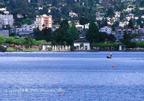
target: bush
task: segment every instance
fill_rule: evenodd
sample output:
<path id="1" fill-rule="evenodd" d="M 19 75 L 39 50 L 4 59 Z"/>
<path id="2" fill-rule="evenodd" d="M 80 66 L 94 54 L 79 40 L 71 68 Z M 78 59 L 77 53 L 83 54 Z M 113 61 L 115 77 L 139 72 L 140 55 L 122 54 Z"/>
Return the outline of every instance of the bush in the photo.
<path id="1" fill-rule="evenodd" d="M 26 49 L 30 47 L 29 46 L 27 43 L 25 46 Z"/>
<path id="2" fill-rule="evenodd" d="M 72 51 L 76 50 L 76 47 L 75 46 L 71 46 L 70 49 Z"/>
<path id="3" fill-rule="evenodd" d="M 83 47 L 83 43 L 80 43 L 80 47 Z"/>
<path id="4" fill-rule="evenodd" d="M 0 50 L 1 52 L 5 52 L 7 48 L 6 48 L 2 46 L 0 46 Z"/>
<path id="5" fill-rule="evenodd" d="M 136 48 L 137 46 L 138 45 L 134 42 L 130 42 L 127 46 L 127 48 Z"/>
<path id="6" fill-rule="evenodd" d="M 52 47 L 48 47 L 47 49 L 48 51 L 52 51 Z"/>

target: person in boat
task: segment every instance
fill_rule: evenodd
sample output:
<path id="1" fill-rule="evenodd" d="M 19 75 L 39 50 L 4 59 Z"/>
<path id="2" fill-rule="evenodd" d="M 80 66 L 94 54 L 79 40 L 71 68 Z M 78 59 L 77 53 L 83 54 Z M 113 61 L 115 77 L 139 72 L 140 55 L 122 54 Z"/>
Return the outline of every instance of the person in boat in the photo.
<path id="1" fill-rule="evenodd" d="M 111 58 L 112 57 L 112 53 L 111 52 L 109 57 L 108 55 L 107 58 Z"/>

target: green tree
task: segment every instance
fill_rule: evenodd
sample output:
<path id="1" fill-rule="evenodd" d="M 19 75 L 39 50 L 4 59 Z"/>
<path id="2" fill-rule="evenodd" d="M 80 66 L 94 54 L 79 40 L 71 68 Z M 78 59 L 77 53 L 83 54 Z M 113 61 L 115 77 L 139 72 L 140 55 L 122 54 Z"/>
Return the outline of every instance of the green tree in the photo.
<path id="1" fill-rule="evenodd" d="M 103 18 L 100 24 L 102 24 L 100 26 L 102 27 L 107 26 L 107 19 L 105 19 Z"/>
<path id="2" fill-rule="evenodd" d="M 4 36 L 0 36 L 0 44 L 3 43 L 5 43 L 6 40 Z"/>
<path id="3" fill-rule="evenodd" d="M 60 29 L 61 28 L 66 32 L 69 27 L 69 25 L 67 19 L 65 20 L 63 20 L 60 25 Z"/>
<path id="4" fill-rule="evenodd" d="M 139 48 L 140 46 L 140 42 L 139 41 L 135 41 L 136 44 Z"/>
<path id="5" fill-rule="evenodd" d="M 33 43 L 33 40 L 31 36 L 29 36 L 24 39 L 26 39 L 25 44 L 26 45 L 31 47 Z"/>
<path id="6" fill-rule="evenodd" d="M 25 43 L 26 41 L 25 37 L 21 37 L 19 38 L 20 42 L 21 45 Z"/>
<path id="7" fill-rule="evenodd" d="M 22 44 L 21 43 L 19 39 L 15 39 L 14 43 L 18 45 Z"/>
<path id="8" fill-rule="evenodd" d="M 88 39 L 91 43 L 95 42 L 99 42 L 99 30 L 96 25 L 95 22 L 95 20 L 92 20 L 90 23 L 89 28 L 86 33 L 86 39 Z"/>
<path id="9" fill-rule="evenodd" d="M 134 23 L 132 19 L 129 20 L 128 28 L 130 28 L 134 29 Z"/>
<path id="10" fill-rule="evenodd" d="M 73 41 L 78 38 L 78 35 L 76 27 L 75 28 L 75 24 L 72 20 L 71 24 L 72 25 L 68 28 L 66 37 L 66 41 L 68 45 L 73 45 Z"/>
<path id="11" fill-rule="evenodd" d="M 141 34 L 133 33 L 131 36 L 131 38 L 139 37 L 140 35 Z"/>
<path id="12" fill-rule="evenodd" d="M 107 11 L 107 16 L 113 16 L 114 15 L 114 11 L 112 7 L 110 7 Z"/>
<path id="13" fill-rule="evenodd" d="M 32 41 L 32 45 L 36 45 L 36 39 L 33 39 Z"/>
<path id="14" fill-rule="evenodd" d="M 83 25 L 84 25 L 84 31 L 85 29 L 85 23 L 86 25 L 89 21 L 89 19 L 83 16 L 80 18 L 80 24 Z"/>
<path id="15" fill-rule="evenodd" d="M 80 47 L 83 47 L 83 43 L 82 44 L 81 42 Z"/>
<path id="16" fill-rule="evenodd" d="M 31 24 L 31 20 L 29 19 L 23 19 L 22 22 L 22 24 L 26 24 L 30 25 Z"/>
<path id="17" fill-rule="evenodd" d="M 99 42 L 104 42 L 106 38 L 107 40 L 108 38 L 108 34 L 107 34 L 104 32 L 99 32 Z"/>
<path id="18" fill-rule="evenodd" d="M 136 48 L 137 46 L 138 45 L 134 42 L 129 42 L 129 45 L 128 43 L 127 48 Z"/>
<path id="19" fill-rule="evenodd" d="M 140 43 L 140 47 L 143 47 L 144 49 L 144 41 L 141 41 Z"/>
<path id="20" fill-rule="evenodd" d="M 43 39 L 47 41 L 47 42 L 50 41 L 50 37 L 52 33 L 52 29 L 50 28 L 45 28 L 42 30 L 43 38 Z"/>
<path id="21" fill-rule="evenodd" d="M 53 6 L 57 6 L 58 2 L 57 0 L 52 0 L 52 4 Z"/>
<path id="22" fill-rule="evenodd" d="M 123 42 L 126 46 L 127 47 L 130 42 L 131 38 L 130 34 L 127 34 L 125 31 L 123 37 Z"/>
<path id="23" fill-rule="evenodd" d="M 39 45 L 43 43 L 47 43 L 47 41 L 45 40 L 38 40 L 37 42 L 36 40 L 36 45 Z"/>
<path id="24" fill-rule="evenodd" d="M 108 37 L 108 39 L 112 41 L 113 42 L 115 42 L 116 39 L 114 35 L 113 34 L 109 34 Z"/>
<path id="25" fill-rule="evenodd" d="M 120 15 L 120 20 L 123 20 L 125 18 L 125 14 L 122 12 Z"/>
<path id="26" fill-rule="evenodd" d="M 11 36 L 10 36 L 6 38 L 6 42 L 10 44 L 15 43 L 15 38 Z"/>
<path id="27" fill-rule="evenodd" d="M 57 28 L 51 36 L 51 40 L 52 44 L 56 45 L 55 44 L 63 45 L 64 43 L 62 42 L 66 41 L 66 33 L 64 29 L 60 28 L 58 30 Z"/>
<path id="28" fill-rule="evenodd" d="M 55 18 L 53 24 L 60 24 L 61 23 L 61 19 L 60 18 L 56 18 L 56 20 Z"/>

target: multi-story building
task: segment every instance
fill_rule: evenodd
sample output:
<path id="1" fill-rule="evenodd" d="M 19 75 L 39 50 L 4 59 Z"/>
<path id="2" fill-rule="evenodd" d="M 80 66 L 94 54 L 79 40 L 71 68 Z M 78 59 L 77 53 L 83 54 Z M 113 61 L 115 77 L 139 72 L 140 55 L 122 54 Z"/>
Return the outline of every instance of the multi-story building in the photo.
<path id="1" fill-rule="evenodd" d="M 37 15 L 36 17 L 36 21 L 34 23 L 34 28 L 39 28 L 41 31 L 42 29 L 48 27 L 46 28 L 51 28 L 52 26 L 52 16 L 51 15 L 47 16 L 48 15 L 44 14 L 40 16 Z"/>
<path id="2" fill-rule="evenodd" d="M 14 22 L 13 15 L 2 15 L 1 13 L 0 17 L 0 21 L 1 21 L 3 26 L 10 25 L 10 27 L 12 27 Z"/>
<path id="3" fill-rule="evenodd" d="M 108 34 L 111 34 L 112 32 L 112 31 L 111 27 L 107 26 L 100 28 L 100 32 L 104 32 Z"/>
<path id="4" fill-rule="evenodd" d="M 5 38 L 9 37 L 9 30 L 0 30 L 0 37 L 1 35 L 4 36 Z"/>
<path id="5" fill-rule="evenodd" d="M 29 31 L 33 32 L 33 27 L 34 26 L 25 24 L 20 27 L 22 28 L 16 28 L 10 29 L 10 33 L 14 33 L 17 34 L 22 31 Z"/>
<path id="6" fill-rule="evenodd" d="M 127 34 L 132 34 L 136 33 L 139 34 L 140 33 L 140 29 L 133 29 L 129 28 L 125 29 L 120 28 L 116 28 L 115 30 L 117 34 L 119 34 L 124 35 L 125 31 Z"/>
<path id="7" fill-rule="evenodd" d="M 10 34 L 13 33 L 14 33 L 16 34 L 15 38 L 20 38 L 22 36 L 26 37 L 30 35 L 31 37 L 34 32 L 33 31 L 33 27 L 34 26 L 25 24 L 20 27 L 22 28 L 16 28 L 10 29 Z"/>

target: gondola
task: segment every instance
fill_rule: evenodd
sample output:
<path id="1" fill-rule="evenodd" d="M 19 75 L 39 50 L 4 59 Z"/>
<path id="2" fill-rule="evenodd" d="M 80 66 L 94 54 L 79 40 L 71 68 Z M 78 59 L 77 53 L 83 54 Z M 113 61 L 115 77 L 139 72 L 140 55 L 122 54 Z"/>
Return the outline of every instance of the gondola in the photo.
<path id="1" fill-rule="evenodd" d="M 105 56 L 108 58 L 112 58 L 112 53 L 110 53 L 110 56 Z"/>

